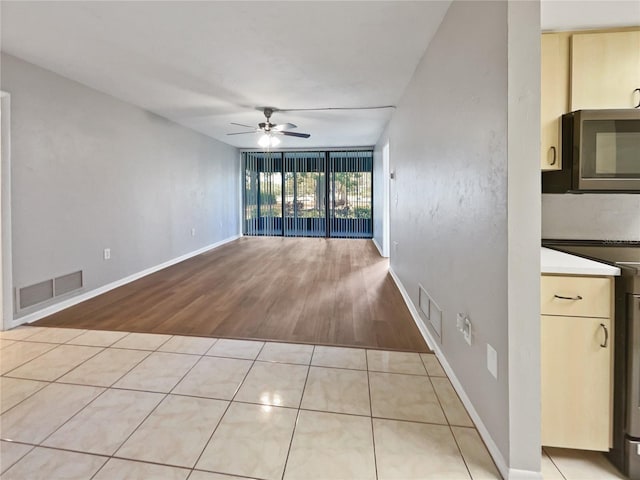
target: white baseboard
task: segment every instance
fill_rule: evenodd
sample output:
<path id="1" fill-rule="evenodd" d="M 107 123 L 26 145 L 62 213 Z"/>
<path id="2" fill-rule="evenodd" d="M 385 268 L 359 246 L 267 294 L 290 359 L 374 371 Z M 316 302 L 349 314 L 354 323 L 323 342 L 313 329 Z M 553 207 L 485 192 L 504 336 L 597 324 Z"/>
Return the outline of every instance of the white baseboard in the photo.
<path id="1" fill-rule="evenodd" d="M 541 472 L 536 472 L 527 470 L 509 469 L 508 478 L 510 480 L 543 480 Z"/>
<path id="2" fill-rule="evenodd" d="M 155 266 L 146 269 L 92 290 L 78 295 L 19 318 L 12 320 L 12 328 L 26 323 L 30 323 L 38 320 L 97 296 L 168 267 L 174 265 L 190 258 L 206 252 L 233 241 L 241 237 L 243 235 L 235 235 L 172 259 Z"/>
<path id="3" fill-rule="evenodd" d="M 382 247 L 379 244 L 375 238 L 372 238 L 372 241 L 376 247 L 382 257 L 385 257 Z"/>
<path id="4" fill-rule="evenodd" d="M 414 321 L 430 349 L 433 350 L 468 412 L 503 478 L 510 480 L 542 480 L 542 476 L 540 472 L 514 469 L 509 468 L 508 464 L 485 426 L 444 355 L 438 343 L 429 331 L 427 327 L 422 320 L 406 289 L 399 278 L 390 266 L 389 271 L 401 294 L 412 316 Z"/>
<path id="5" fill-rule="evenodd" d="M 436 351 L 435 344 L 435 340 L 431 335 L 419 314 L 417 309 L 404 286 L 396 274 L 390 266 L 389 268 L 389 272 L 400 292 L 403 299 L 411 314 L 414 321 L 427 345 L 431 350 Z"/>

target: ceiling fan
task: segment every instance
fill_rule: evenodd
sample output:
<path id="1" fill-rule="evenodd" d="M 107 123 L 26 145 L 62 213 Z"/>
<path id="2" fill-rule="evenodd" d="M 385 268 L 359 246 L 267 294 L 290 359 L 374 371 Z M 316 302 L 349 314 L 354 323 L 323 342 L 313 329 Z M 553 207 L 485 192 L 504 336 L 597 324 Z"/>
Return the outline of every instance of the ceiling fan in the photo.
<path id="1" fill-rule="evenodd" d="M 261 147 L 277 146 L 281 141 L 273 135 L 280 135 L 304 138 L 309 138 L 311 134 L 287 131 L 298 127 L 294 124 L 290 123 L 278 124 L 274 124 L 269 121 L 275 109 L 267 107 L 262 110 L 266 118 L 266 122 L 259 123 L 257 128 L 248 125 L 232 122 L 230 124 L 253 129 L 249 131 L 227 133 L 227 135 L 236 135 L 254 133 L 262 133 L 263 135 L 258 142 Z"/>

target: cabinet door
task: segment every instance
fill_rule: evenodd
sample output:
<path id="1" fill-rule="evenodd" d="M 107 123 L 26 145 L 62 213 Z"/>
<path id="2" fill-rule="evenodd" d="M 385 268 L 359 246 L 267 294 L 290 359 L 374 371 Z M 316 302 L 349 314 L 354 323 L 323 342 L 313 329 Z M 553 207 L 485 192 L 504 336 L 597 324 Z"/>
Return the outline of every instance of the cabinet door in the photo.
<path id="1" fill-rule="evenodd" d="M 640 88 L 640 31 L 582 34 L 572 35 L 571 99 L 571 110 L 587 109 L 632 108 L 636 106 L 640 100 L 640 93 L 636 89 Z"/>
<path id="2" fill-rule="evenodd" d="M 549 446 L 606 451 L 611 447 L 612 421 L 612 344 L 613 336 L 609 319 L 553 316 L 542 316 L 541 358 L 542 396 L 542 445 Z"/>
<path id="3" fill-rule="evenodd" d="M 569 69 L 569 40 L 567 35 L 555 34 L 543 34 L 541 41 L 541 170 L 561 170 L 561 115 L 567 113 L 568 107 Z"/>

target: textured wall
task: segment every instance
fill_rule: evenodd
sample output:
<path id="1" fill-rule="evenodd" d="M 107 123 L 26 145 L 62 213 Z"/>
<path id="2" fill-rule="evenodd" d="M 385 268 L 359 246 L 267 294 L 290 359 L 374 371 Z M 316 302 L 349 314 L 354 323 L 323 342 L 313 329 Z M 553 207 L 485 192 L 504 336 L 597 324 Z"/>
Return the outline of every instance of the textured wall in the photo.
<path id="1" fill-rule="evenodd" d="M 539 5 L 535 2 L 453 2 L 389 123 L 390 161 L 397 178 L 390 183 L 391 266 L 417 306 L 420 283 L 443 310 L 441 350 L 503 457 L 503 467 L 536 472 L 539 468 L 539 317 L 538 308 L 540 217 L 539 173 L 537 163 L 539 144 L 539 64 L 530 60 L 539 56 Z M 457 312 L 469 315 L 473 325 L 473 343 L 469 347 L 455 327 Z M 486 345 L 491 344 L 498 354 L 498 380 L 487 371 Z M 529 398 L 516 398 L 509 379 L 522 378 L 513 384 L 524 389 Z M 517 312 L 517 300 L 523 300 L 524 310 Z M 509 358 L 514 358 L 514 370 L 510 371 Z M 382 149 L 384 135 L 375 149 Z M 509 428 L 512 420 L 518 429 Z M 510 354 L 522 350 L 521 356 Z"/>
<path id="2" fill-rule="evenodd" d="M 17 58 L 2 54 L 2 89 L 10 93 L 12 110 L 13 285 L 19 287 L 80 269 L 84 271 L 86 290 L 90 290 L 237 234 L 239 230 L 239 153 L 236 149 Z M 111 261 L 103 261 L 103 248 L 111 248 Z M 191 236 L 191 228 L 196 228 L 196 236 Z"/>

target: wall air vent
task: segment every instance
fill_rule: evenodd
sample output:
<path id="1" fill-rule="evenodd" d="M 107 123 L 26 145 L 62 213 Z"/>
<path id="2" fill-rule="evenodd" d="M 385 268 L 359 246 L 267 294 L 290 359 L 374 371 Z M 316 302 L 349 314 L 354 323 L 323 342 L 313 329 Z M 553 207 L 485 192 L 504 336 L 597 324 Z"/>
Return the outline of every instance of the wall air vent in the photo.
<path id="1" fill-rule="evenodd" d="M 16 289 L 16 304 L 18 311 L 47 301 L 59 296 L 78 290 L 83 287 L 83 271 L 79 271 L 60 276 L 27 286 Z"/>
<path id="2" fill-rule="evenodd" d="M 51 279 L 32 285 L 18 289 L 18 301 L 16 302 L 20 309 L 26 308 L 53 298 L 54 296 L 54 290 L 53 279 Z"/>
<path id="3" fill-rule="evenodd" d="M 78 271 L 69 274 L 57 277 L 54 280 L 54 296 L 57 296 L 65 294 L 81 288 L 83 286 L 83 282 L 82 271 Z"/>
<path id="4" fill-rule="evenodd" d="M 429 326 L 439 342 L 441 342 L 442 330 L 442 311 L 424 288 L 418 283 L 419 290 L 418 295 L 418 310 L 425 321 L 425 325 Z"/>
<path id="5" fill-rule="evenodd" d="M 430 300 L 429 296 L 425 289 L 419 283 L 419 289 L 418 306 L 420 311 L 423 315 L 426 320 L 429 320 L 430 318 L 429 306 Z"/>

